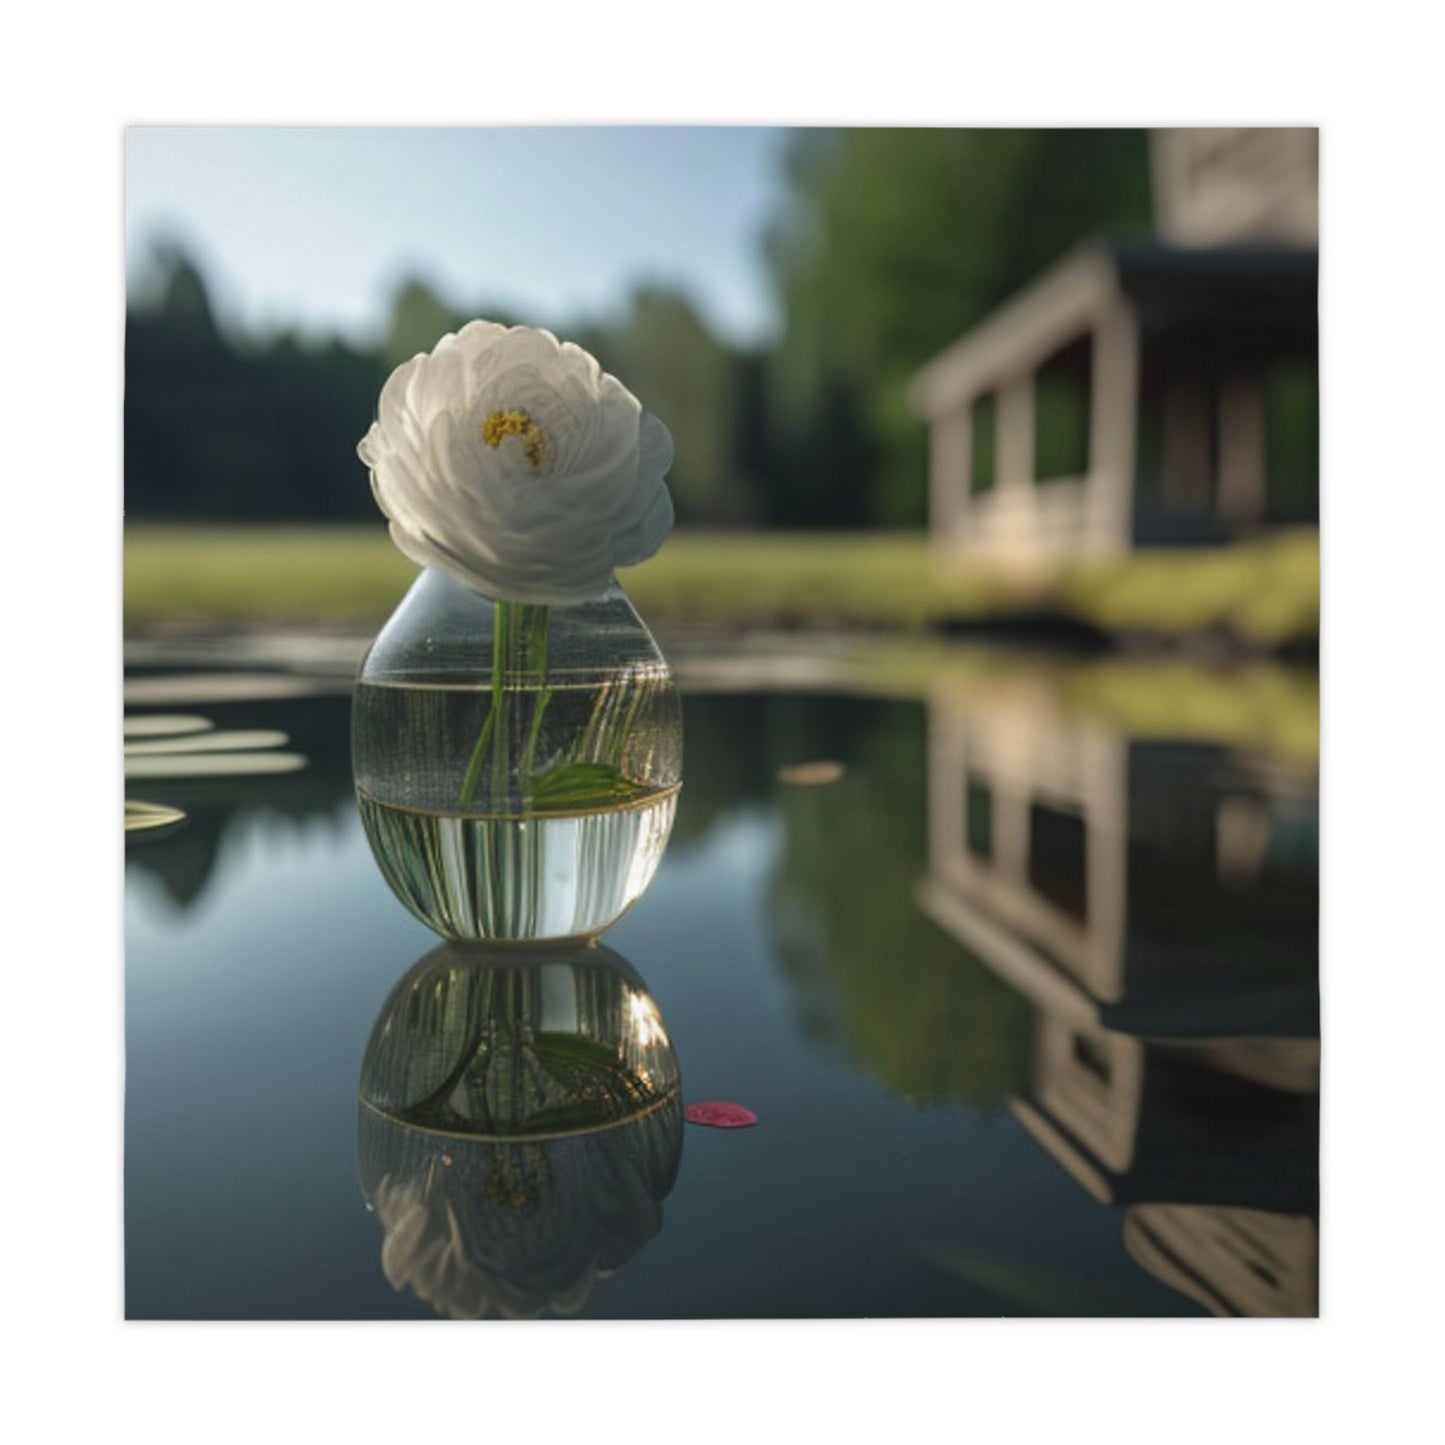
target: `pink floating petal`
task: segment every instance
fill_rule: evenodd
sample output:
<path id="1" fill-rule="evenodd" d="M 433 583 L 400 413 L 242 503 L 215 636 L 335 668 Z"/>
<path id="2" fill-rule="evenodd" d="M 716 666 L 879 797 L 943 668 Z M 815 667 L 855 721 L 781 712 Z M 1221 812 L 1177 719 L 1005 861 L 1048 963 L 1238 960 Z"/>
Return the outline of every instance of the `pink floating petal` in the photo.
<path id="1" fill-rule="evenodd" d="M 757 1116 L 750 1110 L 738 1104 L 720 1101 L 711 1101 L 686 1106 L 684 1117 L 688 1123 L 724 1128 L 748 1127 L 757 1124 Z"/>

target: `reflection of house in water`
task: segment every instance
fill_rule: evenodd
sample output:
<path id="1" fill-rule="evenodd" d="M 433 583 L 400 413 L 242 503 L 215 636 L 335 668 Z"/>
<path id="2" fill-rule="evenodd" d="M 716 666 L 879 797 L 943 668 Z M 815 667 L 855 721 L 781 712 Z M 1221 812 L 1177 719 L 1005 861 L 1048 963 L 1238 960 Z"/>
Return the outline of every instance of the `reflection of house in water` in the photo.
<path id="1" fill-rule="evenodd" d="M 965 700 L 939 699 L 931 705 L 929 747 L 929 894 L 934 911 L 959 917 L 950 927 L 981 947 L 1007 947 L 1088 991 L 1107 1027 L 1162 1035 L 1198 1032 L 1309 1035 L 1317 1031 L 1317 809 L 1313 776 L 1208 745 L 1133 740 L 1034 705 L 972 711 Z"/>
<path id="2" fill-rule="evenodd" d="M 1210 1041 L 1194 1045 L 1148 1041 L 1104 1030 L 1082 1012 L 1070 1016 L 1039 1006 L 1032 1080 L 1026 1096 L 1010 1100 L 1011 1110 L 1033 1137 L 1100 1203 L 1127 1206 L 1124 1228 L 1128 1252 L 1149 1271 L 1219 1313 L 1283 1315 L 1313 1314 L 1317 1307 L 1318 1044 L 1307 1040 L 1270 1039 Z"/>
<path id="3" fill-rule="evenodd" d="M 1160 241 L 1137 244 L 1090 243 L 1066 258 L 926 366 L 915 379 L 911 400 L 931 426 L 931 529 L 940 547 L 1020 557 L 1119 554 L 1141 543 L 1219 543 L 1265 523 L 1311 521 L 1318 517 L 1317 256 L 1317 132 L 1312 130 L 1175 130 L 1154 134 L 1154 184 Z"/>
<path id="4" fill-rule="evenodd" d="M 1131 1256 L 1149 1272 L 1218 1315 L 1310 1317 L 1318 1314 L 1318 1232 L 1314 1219 L 1246 1209 L 1153 1204 L 1128 1211 L 1125 1224 L 1125 1242 Z"/>
<path id="5" fill-rule="evenodd" d="M 1312 780 L 1213 748 L 1132 741 L 1037 706 L 974 708 L 966 697 L 939 695 L 929 710 L 929 874 L 921 892 L 924 910 L 1035 1008 L 1031 1083 L 1009 1106 L 1032 1135 L 1099 1201 L 1129 1206 L 1125 1240 L 1134 1258 L 1219 1313 L 1310 1314 L 1315 1310 L 1319 1058 L 1316 947 L 1316 824 Z"/>

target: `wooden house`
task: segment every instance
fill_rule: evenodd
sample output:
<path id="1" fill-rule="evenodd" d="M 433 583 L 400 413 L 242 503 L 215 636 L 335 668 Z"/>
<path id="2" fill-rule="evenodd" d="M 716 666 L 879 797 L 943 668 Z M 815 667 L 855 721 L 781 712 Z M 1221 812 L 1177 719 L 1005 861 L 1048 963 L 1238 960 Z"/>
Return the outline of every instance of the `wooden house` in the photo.
<path id="1" fill-rule="evenodd" d="M 1270 524 L 1310 522 L 1318 519 L 1317 132 L 1292 130 L 1162 131 L 1153 135 L 1157 237 L 1143 242 L 1087 241 L 921 369 L 912 383 L 909 400 L 930 426 L 930 530 L 938 552 L 1018 559 L 1120 555 L 1139 545 L 1219 543 Z"/>

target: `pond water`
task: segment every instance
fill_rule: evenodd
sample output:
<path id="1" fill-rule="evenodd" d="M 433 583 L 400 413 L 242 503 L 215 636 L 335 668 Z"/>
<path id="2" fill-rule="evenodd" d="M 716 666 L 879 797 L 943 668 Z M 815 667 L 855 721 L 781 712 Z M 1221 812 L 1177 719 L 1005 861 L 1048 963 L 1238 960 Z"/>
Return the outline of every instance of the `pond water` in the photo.
<path id="1" fill-rule="evenodd" d="M 589 1318 L 1314 1315 L 1318 1296 L 1317 808 L 1314 674 L 990 659 L 987 664 L 797 687 L 801 669 L 684 669 L 685 774 L 671 840 L 651 888 L 570 976 L 561 964 L 537 986 L 542 1010 L 577 1019 L 582 975 L 589 999 L 633 1011 L 682 1104 L 730 1100 L 756 1113 L 755 1128 L 684 1126 L 676 1102 L 622 1129 L 564 1129 L 505 1156 L 444 1134 L 396 1139 L 358 1095 L 385 1017 L 431 986 L 439 941 L 398 903 L 376 867 L 358 818 L 349 763 L 349 700 L 344 685 L 297 670 L 259 680 L 165 668 L 153 657 L 127 679 L 133 743 L 150 717 L 203 716 L 211 732 L 248 734 L 254 764 L 178 778 L 141 747 L 127 795 L 184 811 L 185 821 L 127 835 L 126 1308 L 128 1318 L 432 1318 L 439 1314 L 562 1312 Z"/>

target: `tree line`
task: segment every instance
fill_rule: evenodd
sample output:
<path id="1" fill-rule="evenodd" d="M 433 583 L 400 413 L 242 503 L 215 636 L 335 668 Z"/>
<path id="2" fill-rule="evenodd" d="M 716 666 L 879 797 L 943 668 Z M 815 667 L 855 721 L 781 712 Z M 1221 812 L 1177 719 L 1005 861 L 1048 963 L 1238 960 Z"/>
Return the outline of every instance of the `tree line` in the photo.
<path id="1" fill-rule="evenodd" d="M 926 514 L 926 431 L 903 401 L 912 372 L 1088 232 L 1144 230 L 1150 222 L 1147 151 L 1144 131 L 859 130 L 799 132 L 787 152 L 782 202 L 763 240 L 781 323 L 777 342 L 763 349 L 738 348 L 719 338 L 683 293 L 653 285 L 636 290 L 618 322 L 558 329 L 591 351 L 668 423 L 678 446 L 671 484 L 680 519 L 694 524 L 808 528 L 922 525 Z M 175 247 L 162 250 L 129 303 L 126 329 L 125 502 L 127 517 L 228 520 L 346 520 L 376 515 L 354 448 L 375 414 L 377 393 L 392 367 L 476 315 L 514 322 L 496 307 L 459 308 L 417 278 L 397 289 L 386 334 L 368 349 L 340 340 L 236 336 L 218 324 L 205 280 L 194 260 Z"/>

